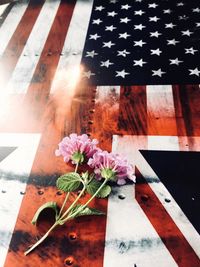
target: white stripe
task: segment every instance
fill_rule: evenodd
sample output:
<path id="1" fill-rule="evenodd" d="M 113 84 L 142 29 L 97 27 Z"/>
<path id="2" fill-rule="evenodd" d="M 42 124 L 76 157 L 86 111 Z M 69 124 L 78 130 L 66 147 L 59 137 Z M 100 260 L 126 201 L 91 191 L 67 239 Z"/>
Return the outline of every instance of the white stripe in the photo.
<path id="1" fill-rule="evenodd" d="M 0 29 L 0 57 L 1 57 L 12 36 L 16 29 L 26 9 L 28 5 L 28 0 L 22 0 L 17 2 L 16 2 L 12 9 L 11 9 L 4 22 Z"/>
<path id="2" fill-rule="evenodd" d="M 108 205 L 106 235 L 106 243 L 104 255 L 104 267 L 119 267 L 123 266 L 130 267 L 134 267 L 134 265 L 145 267 L 153 266 L 158 267 L 173 267 L 177 265 L 148 219 L 135 199 L 134 195 L 135 189 L 133 185 L 124 186 L 113 188 L 114 192 L 109 198 Z M 137 146 L 144 145 L 145 136 L 142 140 L 136 135 L 136 140 L 131 139 L 131 137 L 125 140 L 114 135 L 113 140 L 113 152 L 129 155 L 129 161 L 136 163 L 135 153 L 138 153 Z M 124 194 L 125 199 L 121 200 L 117 196 Z"/>
<path id="3" fill-rule="evenodd" d="M 30 83 L 38 62 L 44 46 L 50 30 L 56 14 L 61 0 L 50 1 L 52 0 L 47 0 L 44 4 L 36 21 L 29 37 L 26 44 L 20 57 L 10 80 L 5 91 L 11 94 L 26 94 L 29 84 Z"/>
<path id="4" fill-rule="evenodd" d="M 76 4 L 67 34 L 62 52 L 63 55 L 60 58 L 54 80 L 52 85 L 51 92 L 52 93 L 59 89 L 73 89 L 76 85 L 78 81 L 80 74 L 80 63 L 86 37 L 88 26 L 93 4 L 93 0 L 84 1 L 78 0 Z"/>
<path id="5" fill-rule="evenodd" d="M 117 151 L 124 152 L 128 157 L 131 162 L 136 165 L 143 176 L 145 177 L 148 181 L 150 177 L 153 182 L 149 183 L 149 185 L 153 191 L 174 221 L 180 230 L 187 240 L 190 245 L 194 250 L 196 254 L 200 257 L 200 236 L 171 195 L 165 186 L 160 181 L 159 177 L 155 173 L 151 167 L 138 150 L 141 149 L 145 149 L 145 145 L 141 145 L 144 139 L 144 138 L 148 138 L 148 149 L 155 150 L 155 149 L 164 150 L 170 150 L 179 151 L 178 140 L 176 136 L 150 136 L 146 137 L 142 136 L 122 136 L 124 137 L 115 136 L 114 140 Z M 170 199 L 170 203 L 165 202 L 166 197 Z M 138 142 L 139 139 L 141 139 L 140 144 Z M 157 143 L 157 137 L 159 141 Z M 138 143 L 138 145 L 135 144 Z"/>
<path id="6" fill-rule="evenodd" d="M 26 183 L 29 177 L 35 155 L 39 142 L 40 138 L 40 134 L 11 134 L 7 133 L 3 134 L 1 132 L 0 137 L 0 146 L 13 147 L 13 146 L 18 148 L 14 151 L 0 163 L 0 229 L 0 266 L 3 267 L 4 262 L 6 257 L 9 245 L 15 225 L 18 214 L 23 196 L 20 192 L 24 192 L 26 188 Z M 7 191 L 3 194 L 2 191 Z"/>

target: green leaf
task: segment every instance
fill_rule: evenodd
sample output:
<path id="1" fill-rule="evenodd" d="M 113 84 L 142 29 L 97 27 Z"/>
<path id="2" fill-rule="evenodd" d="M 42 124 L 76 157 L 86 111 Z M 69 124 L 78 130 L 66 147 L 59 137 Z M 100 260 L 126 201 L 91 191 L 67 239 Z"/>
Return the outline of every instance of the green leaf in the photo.
<path id="1" fill-rule="evenodd" d="M 79 205 L 74 206 L 70 211 L 68 215 L 69 216 L 73 216 L 70 218 L 74 218 L 82 216 L 99 215 L 105 215 L 105 213 L 94 208 L 86 207 L 83 208 L 83 205 L 77 204 Z M 73 215 L 74 214 L 76 215 Z"/>
<path id="2" fill-rule="evenodd" d="M 87 191 L 90 195 L 94 195 L 101 185 L 102 183 L 98 181 L 95 179 L 93 179 L 88 185 L 86 189 Z M 96 196 L 96 197 L 100 198 L 104 198 L 108 196 L 111 192 L 111 187 L 108 185 L 104 185 L 101 190 L 100 190 Z"/>
<path id="3" fill-rule="evenodd" d="M 49 208 L 54 210 L 55 212 L 55 217 L 59 216 L 58 215 L 58 207 L 56 202 L 48 202 L 44 204 L 39 208 L 38 209 L 35 214 L 31 222 L 34 225 L 36 225 L 39 217 L 42 211 L 46 210 L 44 209 L 49 209 Z"/>
<path id="4" fill-rule="evenodd" d="M 73 172 L 71 173 L 65 174 L 59 177 L 56 184 L 58 188 L 59 189 L 64 191 L 65 192 L 72 192 L 79 188 L 79 185 L 80 187 L 82 181 L 80 175 L 77 173 Z"/>

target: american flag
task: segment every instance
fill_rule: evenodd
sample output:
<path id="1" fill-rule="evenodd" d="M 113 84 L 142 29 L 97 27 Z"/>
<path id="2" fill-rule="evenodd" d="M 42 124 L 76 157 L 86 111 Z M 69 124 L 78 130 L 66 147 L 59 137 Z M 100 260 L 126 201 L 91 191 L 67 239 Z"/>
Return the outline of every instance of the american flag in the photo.
<path id="1" fill-rule="evenodd" d="M 199 79 L 199 1 L 157 1 L 137 0 L 133 1 L 67 0 L 43 0 L 33 1 L 21 0 L 12 3 L 0 18 L 0 263 L 0 267 L 55 266 L 68 266 L 68 258 L 72 259 L 72 266 L 89 267 L 150 267 L 200 266 L 199 208 L 199 189 L 198 168 L 200 145 L 199 104 L 200 100 Z M 41 204 L 50 201 L 56 201 L 60 204 L 65 195 L 55 189 L 55 181 L 59 175 L 71 169 L 53 154 L 62 137 L 72 132 L 85 133 L 100 140 L 102 148 L 124 154 L 136 168 L 137 182 L 135 186 L 129 184 L 119 188 L 114 186 L 112 196 L 107 200 L 96 201 L 95 207 L 106 210 L 108 215 L 96 218 L 84 218 L 72 222 L 52 233 L 46 243 L 28 257 L 24 257 L 23 252 L 46 230 L 46 226 L 33 227 L 30 223 L 34 213 Z M 73 240 L 69 237 L 74 233 L 77 238 Z"/>

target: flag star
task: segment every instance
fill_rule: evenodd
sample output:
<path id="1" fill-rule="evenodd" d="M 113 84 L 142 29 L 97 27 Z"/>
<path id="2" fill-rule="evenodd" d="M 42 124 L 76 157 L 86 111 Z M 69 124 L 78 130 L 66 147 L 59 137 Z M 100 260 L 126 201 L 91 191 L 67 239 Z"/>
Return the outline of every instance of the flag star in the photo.
<path id="1" fill-rule="evenodd" d="M 153 4 L 148 4 L 148 7 L 151 8 L 156 8 L 158 5 L 155 3 L 151 3 Z"/>
<path id="2" fill-rule="evenodd" d="M 183 2 L 179 2 L 178 4 L 177 2 L 177 6 L 184 6 L 184 3 Z"/>
<path id="3" fill-rule="evenodd" d="M 151 22 L 152 21 L 156 22 L 161 19 L 156 16 L 153 17 L 149 17 L 149 21 Z"/>
<path id="4" fill-rule="evenodd" d="M 174 65 L 172 64 L 176 65 L 180 65 L 178 64 L 183 62 L 184 61 L 180 61 L 177 57 L 176 59 L 169 59 L 170 61 L 170 65 Z"/>
<path id="5" fill-rule="evenodd" d="M 133 13 L 136 15 L 138 15 L 143 16 L 141 15 L 145 13 L 145 12 L 141 10 L 136 11 Z"/>
<path id="6" fill-rule="evenodd" d="M 153 32 L 150 32 L 150 37 L 154 37 L 158 38 L 160 34 L 161 36 L 162 34 L 157 31 Z"/>
<path id="7" fill-rule="evenodd" d="M 194 8 L 192 12 L 195 12 L 200 13 L 200 8 L 198 7 L 196 8 Z"/>
<path id="8" fill-rule="evenodd" d="M 158 48 L 156 49 L 151 49 L 150 52 L 151 50 L 151 55 L 156 55 L 161 56 L 159 55 L 163 52 Z"/>
<path id="9" fill-rule="evenodd" d="M 134 46 L 139 46 L 141 47 L 145 44 L 147 43 L 142 41 L 144 40 L 140 40 L 138 41 L 134 41 Z"/>
<path id="10" fill-rule="evenodd" d="M 94 19 L 96 20 L 93 20 L 92 24 L 97 24 L 98 25 L 103 21 L 99 19 Z"/>
<path id="11" fill-rule="evenodd" d="M 167 45 L 176 45 L 176 43 L 180 43 L 181 42 L 174 40 L 176 39 L 170 39 L 172 40 L 167 40 L 168 44 L 167 42 Z"/>
<path id="12" fill-rule="evenodd" d="M 169 24 L 165 24 L 165 28 L 172 28 L 173 29 L 176 25 L 172 23 L 167 23 Z"/>
<path id="13" fill-rule="evenodd" d="M 184 14 L 184 15 L 179 16 L 179 20 L 187 20 L 189 17 Z"/>
<path id="14" fill-rule="evenodd" d="M 181 31 L 182 33 L 182 35 L 190 36 L 193 32 L 190 32 L 190 30 L 185 30 L 187 31 Z"/>
<path id="15" fill-rule="evenodd" d="M 197 52 L 199 51 L 197 50 L 196 50 L 192 47 L 190 48 L 185 48 L 185 54 L 190 54 L 194 55 L 196 51 Z"/>
<path id="16" fill-rule="evenodd" d="M 141 29 L 145 28 L 147 27 L 141 24 L 137 24 L 139 25 L 134 25 L 134 30 L 143 30 Z"/>
<path id="17" fill-rule="evenodd" d="M 109 66 L 115 64 L 109 61 L 111 60 L 107 60 L 105 61 L 101 61 L 101 65 L 99 66 L 104 67 L 110 68 L 109 67 Z"/>
<path id="18" fill-rule="evenodd" d="M 152 72 L 152 76 L 157 76 L 161 77 L 163 77 L 161 76 L 167 72 L 164 72 L 160 69 L 156 70 L 152 70 L 153 74 Z"/>
<path id="19" fill-rule="evenodd" d="M 196 22 L 196 27 L 200 27 L 200 22 Z"/>
<path id="20" fill-rule="evenodd" d="M 134 66 L 138 66 L 143 67 L 143 64 L 146 64 L 148 62 L 143 61 L 142 57 L 140 60 L 134 60 Z"/>
<path id="21" fill-rule="evenodd" d="M 120 18 L 120 23 L 129 23 L 127 22 L 132 21 L 128 18 L 126 17 L 124 18 Z"/>
<path id="22" fill-rule="evenodd" d="M 121 5 L 121 9 L 125 9 L 127 10 L 132 7 L 127 4 L 125 5 Z"/>
<path id="23" fill-rule="evenodd" d="M 97 39 L 101 37 L 101 35 L 100 37 L 97 33 L 89 36 L 91 37 L 89 39 L 97 40 Z"/>
<path id="24" fill-rule="evenodd" d="M 114 3 L 114 4 L 118 2 L 118 0 L 110 0 L 110 3 Z"/>
<path id="25" fill-rule="evenodd" d="M 117 13 L 114 11 L 110 12 L 107 12 L 107 16 L 115 17 L 118 13 Z"/>
<path id="26" fill-rule="evenodd" d="M 114 29 L 118 29 L 112 25 L 110 26 L 106 26 L 105 31 L 111 31 L 111 33 Z"/>
<path id="27" fill-rule="evenodd" d="M 142 0 L 135 0 L 135 2 L 142 2 Z"/>
<path id="28" fill-rule="evenodd" d="M 85 52 L 87 53 L 86 57 L 90 57 L 94 58 L 95 55 L 97 55 L 99 54 L 94 51 L 96 50 L 92 50 L 92 51 Z"/>
<path id="29" fill-rule="evenodd" d="M 172 10 L 168 9 L 162 11 L 164 12 L 162 13 L 167 14 L 171 14 Z"/>
<path id="30" fill-rule="evenodd" d="M 121 51 L 117 51 L 118 53 L 117 57 L 118 56 L 120 56 L 127 57 L 125 56 L 131 53 L 125 50 L 127 49 Z"/>
<path id="31" fill-rule="evenodd" d="M 117 73 L 115 77 L 120 77 L 125 78 L 125 76 L 131 74 L 126 72 L 125 72 L 124 68 L 122 71 L 116 71 L 116 73 Z"/>
<path id="32" fill-rule="evenodd" d="M 123 33 L 119 33 L 119 37 L 117 38 L 121 38 L 128 39 L 126 38 L 132 36 L 128 34 L 127 33 L 127 32 Z"/>
<path id="33" fill-rule="evenodd" d="M 96 6 L 95 9 L 95 11 L 101 11 L 106 8 L 102 6 Z"/>
<path id="34" fill-rule="evenodd" d="M 103 47 L 107 47 L 110 48 L 114 45 L 116 44 L 114 42 L 113 44 L 110 40 L 109 42 L 103 42 Z"/>
<path id="35" fill-rule="evenodd" d="M 90 77 L 95 75 L 95 73 L 92 73 L 90 70 L 86 72 L 83 72 L 83 77 L 90 79 Z"/>
<path id="36" fill-rule="evenodd" d="M 200 70 L 197 69 L 199 68 L 194 68 L 196 69 L 189 69 L 190 73 L 189 75 L 195 75 L 199 77 L 200 71 Z"/>

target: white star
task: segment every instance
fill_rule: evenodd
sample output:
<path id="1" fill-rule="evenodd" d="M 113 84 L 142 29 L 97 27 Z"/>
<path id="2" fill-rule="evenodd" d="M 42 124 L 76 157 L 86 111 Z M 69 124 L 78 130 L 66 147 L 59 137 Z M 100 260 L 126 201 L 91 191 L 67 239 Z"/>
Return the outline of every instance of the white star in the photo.
<path id="1" fill-rule="evenodd" d="M 94 51 L 96 50 L 92 50 L 92 51 L 85 52 L 87 53 L 86 57 L 90 57 L 94 58 L 95 55 L 97 55 L 99 54 Z"/>
<path id="2" fill-rule="evenodd" d="M 110 3 L 117 3 L 119 1 L 117 0 L 110 0 Z"/>
<path id="3" fill-rule="evenodd" d="M 172 40 L 167 40 L 168 44 L 167 42 L 167 45 L 177 45 L 175 44 L 180 42 L 175 40 L 176 39 L 170 39 Z"/>
<path id="4" fill-rule="evenodd" d="M 150 37 L 154 37 L 158 38 L 160 34 L 161 36 L 162 34 L 157 31 L 153 32 L 150 32 Z"/>
<path id="5" fill-rule="evenodd" d="M 103 21 L 99 19 L 94 19 L 96 20 L 93 20 L 92 24 L 97 24 L 98 25 Z"/>
<path id="6" fill-rule="evenodd" d="M 114 11 L 110 12 L 107 12 L 107 16 L 115 17 L 118 13 L 117 13 Z"/>
<path id="7" fill-rule="evenodd" d="M 156 55 L 161 56 L 159 55 L 163 52 L 158 48 L 156 49 L 151 49 L 150 52 L 151 50 L 151 55 Z"/>
<path id="8" fill-rule="evenodd" d="M 190 32 L 190 30 L 185 30 L 187 31 L 181 31 L 182 33 L 182 35 L 190 36 L 193 32 Z"/>
<path id="9" fill-rule="evenodd" d="M 198 22 L 196 22 L 196 27 L 200 27 L 200 23 Z"/>
<path id="10" fill-rule="evenodd" d="M 95 75 L 95 73 L 93 73 L 89 70 L 90 71 L 85 72 L 84 71 L 82 76 L 86 78 L 90 79 L 90 77 Z"/>
<path id="11" fill-rule="evenodd" d="M 145 12 L 141 10 L 137 11 L 136 12 L 135 10 L 134 15 L 138 15 L 143 16 L 141 15 L 145 13 Z"/>
<path id="12" fill-rule="evenodd" d="M 177 6 L 184 6 L 184 3 L 183 2 L 179 2 L 178 4 L 177 2 Z"/>
<path id="13" fill-rule="evenodd" d="M 172 23 L 167 23 L 169 24 L 165 24 L 165 28 L 172 28 L 173 29 L 176 25 Z"/>
<path id="14" fill-rule="evenodd" d="M 160 69 L 156 70 L 152 70 L 153 73 L 152 76 L 156 76 L 163 77 L 161 76 L 167 72 L 164 72 Z"/>
<path id="15" fill-rule="evenodd" d="M 101 37 L 102 36 L 100 36 L 96 33 L 92 35 L 91 34 L 89 39 L 93 39 L 96 40 Z"/>
<path id="16" fill-rule="evenodd" d="M 194 55 L 196 51 L 197 52 L 199 51 L 197 50 L 196 50 L 192 47 L 190 48 L 185 48 L 185 54 L 190 54 Z"/>
<path id="17" fill-rule="evenodd" d="M 127 49 L 121 51 L 117 51 L 118 53 L 117 57 L 118 56 L 120 56 L 127 57 L 125 56 L 131 53 L 125 50 Z"/>
<path id="18" fill-rule="evenodd" d="M 128 39 L 126 38 L 132 36 L 128 34 L 127 33 L 127 32 L 123 33 L 119 33 L 119 37 L 117 38 L 121 38 Z"/>
<path id="19" fill-rule="evenodd" d="M 161 19 L 156 16 L 153 17 L 149 17 L 149 21 L 152 22 L 150 21 L 156 22 Z"/>
<path id="20" fill-rule="evenodd" d="M 114 29 L 118 29 L 112 25 L 110 26 L 106 26 L 105 31 L 111 31 L 111 33 Z"/>
<path id="21" fill-rule="evenodd" d="M 142 0 L 135 0 L 135 2 L 142 2 Z"/>
<path id="22" fill-rule="evenodd" d="M 177 57 L 176 59 L 169 59 L 170 61 L 170 65 L 176 64 L 174 65 L 180 65 L 178 64 L 183 62 L 184 61 L 180 61 Z"/>
<path id="23" fill-rule="evenodd" d="M 156 8 L 158 5 L 155 3 L 151 3 L 153 4 L 148 4 L 148 7 L 151 8 Z"/>
<path id="24" fill-rule="evenodd" d="M 103 42 L 103 47 L 107 47 L 110 48 L 114 45 L 116 45 L 110 41 L 108 42 Z"/>
<path id="25" fill-rule="evenodd" d="M 184 14 L 184 15 L 179 16 L 179 20 L 187 20 L 189 17 Z"/>
<path id="26" fill-rule="evenodd" d="M 140 41 L 134 41 L 134 46 L 140 46 L 141 47 L 145 44 L 147 43 L 145 41 L 144 43 L 141 39 Z"/>
<path id="27" fill-rule="evenodd" d="M 167 14 L 171 14 L 172 10 L 168 9 L 162 11 L 164 12 L 162 13 Z"/>
<path id="28" fill-rule="evenodd" d="M 134 25 L 134 30 L 143 30 L 141 29 L 145 28 L 147 27 L 141 24 L 138 25 Z"/>
<path id="29" fill-rule="evenodd" d="M 121 5 L 121 9 L 125 9 L 127 10 L 132 7 L 127 4 L 125 5 Z"/>
<path id="30" fill-rule="evenodd" d="M 130 19 L 126 17 L 127 18 L 120 18 L 120 23 L 127 23 L 132 20 L 130 20 Z"/>
<path id="31" fill-rule="evenodd" d="M 138 66 L 143 67 L 143 63 L 144 64 L 148 63 L 142 60 L 144 59 L 139 59 L 141 60 L 134 60 L 134 66 Z"/>
<path id="32" fill-rule="evenodd" d="M 109 67 L 109 66 L 115 64 L 109 61 L 111 60 L 107 60 L 105 61 L 101 61 L 101 65 L 99 66 L 104 67 L 110 68 Z"/>
<path id="33" fill-rule="evenodd" d="M 194 8 L 192 12 L 200 13 L 200 8 L 198 7 L 196 8 Z"/>
<path id="34" fill-rule="evenodd" d="M 106 8 L 102 6 L 96 6 L 95 9 L 95 11 L 101 11 Z"/>
<path id="35" fill-rule="evenodd" d="M 194 68 L 196 69 L 189 69 L 190 73 L 189 75 L 195 75 L 199 77 L 200 71 L 200 70 L 197 69 L 199 68 Z"/>
<path id="36" fill-rule="evenodd" d="M 116 71 L 116 73 L 117 73 L 115 77 L 120 77 L 125 78 L 125 76 L 131 74 L 126 72 L 125 72 L 124 68 L 122 71 Z"/>

